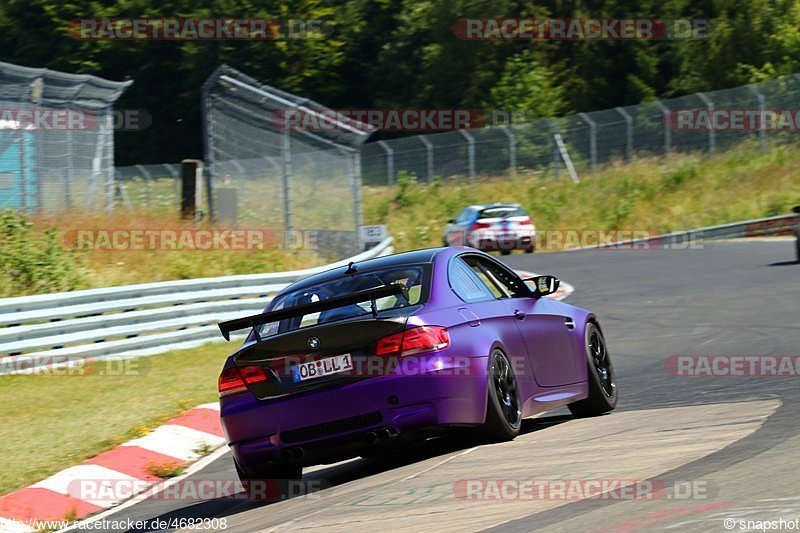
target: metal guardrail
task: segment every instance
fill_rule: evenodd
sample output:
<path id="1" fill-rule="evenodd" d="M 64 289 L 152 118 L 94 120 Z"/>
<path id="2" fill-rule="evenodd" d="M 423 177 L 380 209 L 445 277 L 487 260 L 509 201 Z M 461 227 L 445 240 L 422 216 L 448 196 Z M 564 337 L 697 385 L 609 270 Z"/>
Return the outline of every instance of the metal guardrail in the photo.
<path id="1" fill-rule="evenodd" d="M 790 235 L 795 234 L 800 226 L 800 214 L 789 214 L 706 227 L 674 232 L 656 236 L 615 242 L 572 249 L 566 251 L 575 251 L 591 249 L 617 247 L 647 243 L 658 246 L 671 247 L 677 247 L 689 244 L 696 241 L 764 236 Z"/>
<path id="2" fill-rule="evenodd" d="M 128 357 L 147 355 L 199 345 L 219 336 L 218 322 L 262 311 L 273 295 L 291 283 L 317 273 L 346 264 L 392 253 L 392 238 L 387 238 L 374 248 L 350 258 L 324 266 L 288 272 L 230 276 L 144 284 L 12 298 L 0 299 L 0 356 L 20 356 L 35 359 L 30 366 L 46 365 L 48 359 L 71 357 L 98 358 L 111 355 Z M 1 365 L 4 359 L 0 359 L 0 374 L 10 372 Z"/>

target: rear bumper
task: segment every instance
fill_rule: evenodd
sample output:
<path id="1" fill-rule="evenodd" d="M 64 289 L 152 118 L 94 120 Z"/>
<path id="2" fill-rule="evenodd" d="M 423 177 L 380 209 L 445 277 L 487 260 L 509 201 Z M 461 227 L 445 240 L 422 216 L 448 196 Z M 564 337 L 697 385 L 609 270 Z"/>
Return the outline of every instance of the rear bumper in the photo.
<path id="1" fill-rule="evenodd" d="M 446 425 L 479 424 L 485 420 L 488 357 L 449 358 L 443 353 L 424 356 L 428 363 L 437 364 L 438 370 L 410 375 L 397 373 L 361 380 L 327 389 L 311 391 L 273 400 L 261 401 L 248 392 L 221 400 L 221 416 L 222 426 L 236 461 L 243 466 L 277 460 L 281 448 L 301 446 L 310 458 L 361 444 L 368 430 L 386 427 L 402 436 L 414 430 Z"/>

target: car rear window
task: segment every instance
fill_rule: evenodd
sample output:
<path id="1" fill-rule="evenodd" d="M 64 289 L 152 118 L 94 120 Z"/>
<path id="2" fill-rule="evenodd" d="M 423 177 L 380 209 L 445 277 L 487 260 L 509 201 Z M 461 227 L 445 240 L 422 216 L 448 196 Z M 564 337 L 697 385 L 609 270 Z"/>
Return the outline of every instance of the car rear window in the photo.
<path id="1" fill-rule="evenodd" d="M 384 269 L 350 275 L 293 291 L 279 296 L 269 310 L 275 311 L 312 303 L 394 283 L 399 283 L 407 286 L 409 297 L 407 301 L 402 295 L 389 296 L 376 300 L 376 309 L 381 312 L 414 306 L 422 304 L 428 282 L 425 268 L 420 265 Z M 262 337 L 310 326 L 342 320 L 371 313 L 371 302 L 358 303 L 263 325 L 260 331 Z"/>
<path id="2" fill-rule="evenodd" d="M 520 216 L 526 216 L 527 214 L 522 208 L 511 206 L 504 206 L 500 207 L 495 207 L 483 209 L 479 215 L 479 219 L 496 218 L 504 218 Z"/>

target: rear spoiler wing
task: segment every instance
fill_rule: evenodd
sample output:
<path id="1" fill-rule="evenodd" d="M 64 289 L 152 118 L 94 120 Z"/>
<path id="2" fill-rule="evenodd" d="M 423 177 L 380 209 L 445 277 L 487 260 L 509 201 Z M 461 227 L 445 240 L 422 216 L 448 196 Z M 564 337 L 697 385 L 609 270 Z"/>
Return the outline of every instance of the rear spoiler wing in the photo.
<path id="1" fill-rule="evenodd" d="M 375 288 L 361 291 L 308 304 L 271 312 L 258 314 L 219 323 L 218 325 L 223 337 L 229 342 L 231 332 L 251 327 L 256 336 L 257 342 L 261 340 L 257 330 L 258 326 L 269 323 L 354 304 L 371 301 L 373 317 L 377 317 L 376 299 L 394 295 L 403 295 L 404 299 L 409 300 L 408 289 L 403 284 L 394 283 Z"/>

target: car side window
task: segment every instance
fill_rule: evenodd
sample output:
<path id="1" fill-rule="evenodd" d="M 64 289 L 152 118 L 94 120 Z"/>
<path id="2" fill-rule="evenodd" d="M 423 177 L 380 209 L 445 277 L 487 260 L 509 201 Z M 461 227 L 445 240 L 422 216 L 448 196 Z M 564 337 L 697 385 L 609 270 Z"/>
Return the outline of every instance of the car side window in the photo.
<path id="1" fill-rule="evenodd" d="M 469 220 L 471 214 L 471 210 L 469 208 L 462 210 L 462 211 L 456 219 L 456 223 L 462 223 L 468 220 Z"/>
<path id="2" fill-rule="evenodd" d="M 530 291 L 518 277 L 501 266 L 488 259 L 478 256 L 466 256 L 465 261 L 493 294 L 497 298 L 507 298 L 524 297 L 530 295 Z"/>
<path id="3" fill-rule="evenodd" d="M 457 257 L 450 262 L 448 270 L 448 277 L 452 290 L 464 301 L 470 303 L 491 300 L 496 298 L 495 294 L 480 280 L 471 267 L 464 262 L 461 258 Z"/>

